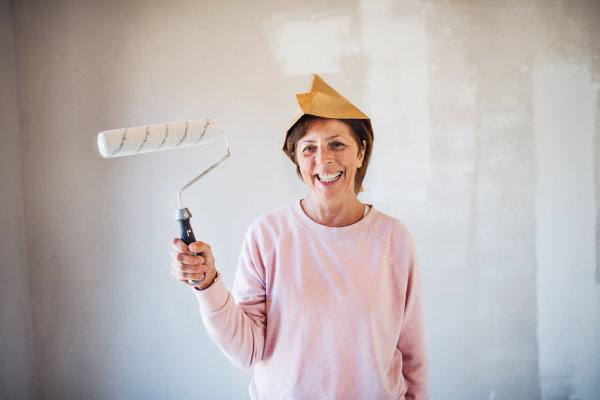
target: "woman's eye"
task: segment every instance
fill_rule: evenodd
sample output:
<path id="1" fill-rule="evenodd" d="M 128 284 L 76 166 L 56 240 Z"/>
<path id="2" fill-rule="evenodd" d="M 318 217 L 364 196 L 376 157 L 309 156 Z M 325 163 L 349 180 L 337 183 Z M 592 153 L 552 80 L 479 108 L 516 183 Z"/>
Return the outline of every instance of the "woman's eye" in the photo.
<path id="1" fill-rule="evenodd" d="M 306 153 L 314 150 L 314 146 L 309 146 L 305 147 L 303 151 Z"/>
<path id="2" fill-rule="evenodd" d="M 332 142 L 332 147 L 336 148 L 340 148 L 345 146 L 346 145 L 340 142 L 334 142 L 333 144 Z"/>

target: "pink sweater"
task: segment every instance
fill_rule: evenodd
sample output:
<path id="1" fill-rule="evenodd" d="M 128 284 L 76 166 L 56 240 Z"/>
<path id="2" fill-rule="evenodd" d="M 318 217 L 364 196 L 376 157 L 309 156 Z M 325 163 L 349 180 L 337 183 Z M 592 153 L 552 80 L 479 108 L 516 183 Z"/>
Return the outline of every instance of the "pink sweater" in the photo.
<path id="1" fill-rule="evenodd" d="M 260 216 L 249 228 L 241 254 L 232 294 L 226 289 L 221 278 L 205 291 L 195 291 L 204 323 L 211 337 L 234 364 L 245 369 L 256 366 L 250 389 L 250 398 L 255 399 L 428 399 L 428 367 L 419 265 L 412 236 L 403 224 L 373 208 L 362 220 L 350 226 L 335 228 L 319 225 L 306 216 L 297 202 Z"/>

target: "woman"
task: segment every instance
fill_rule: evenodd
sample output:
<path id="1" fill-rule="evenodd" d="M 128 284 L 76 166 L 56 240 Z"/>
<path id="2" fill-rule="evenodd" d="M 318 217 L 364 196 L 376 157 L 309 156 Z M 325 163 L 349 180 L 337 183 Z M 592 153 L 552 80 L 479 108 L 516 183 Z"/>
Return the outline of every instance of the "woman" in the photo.
<path id="1" fill-rule="evenodd" d="M 206 279 L 194 288 L 206 329 L 225 355 L 240 368 L 256 367 L 250 390 L 251 399 L 428 399 L 428 372 L 419 266 L 412 237 L 403 224 L 356 199 L 371 155 L 373 135 L 369 119 L 317 76 L 313 74 L 310 93 L 298 96 L 300 108 L 287 134 L 284 150 L 297 167 L 298 174 L 310 188 L 310 194 L 305 199 L 261 216 L 249 229 L 243 247 L 232 293 L 227 290 L 219 277 L 209 245 L 200 241 L 187 246 L 178 239 L 173 240 L 172 273 L 179 281 L 189 285 L 188 279 Z"/>

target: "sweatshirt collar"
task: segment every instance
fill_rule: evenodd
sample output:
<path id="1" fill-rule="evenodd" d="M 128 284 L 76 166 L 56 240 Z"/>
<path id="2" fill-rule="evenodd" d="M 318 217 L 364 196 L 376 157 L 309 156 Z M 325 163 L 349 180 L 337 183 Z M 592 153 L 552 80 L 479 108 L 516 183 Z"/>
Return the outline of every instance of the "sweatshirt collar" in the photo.
<path id="1" fill-rule="evenodd" d="M 299 200 L 290 204 L 290 208 L 293 215 L 299 224 L 312 233 L 321 237 L 335 239 L 343 239 L 358 235 L 369 231 L 377 222 L 381 216 L 381 212 L 377 210 L 371 205 L 370 211 L 359 221 L 351 225 L 343 227 L 330 227 L 319 224 L 308 217 L 303 210 Z"/>

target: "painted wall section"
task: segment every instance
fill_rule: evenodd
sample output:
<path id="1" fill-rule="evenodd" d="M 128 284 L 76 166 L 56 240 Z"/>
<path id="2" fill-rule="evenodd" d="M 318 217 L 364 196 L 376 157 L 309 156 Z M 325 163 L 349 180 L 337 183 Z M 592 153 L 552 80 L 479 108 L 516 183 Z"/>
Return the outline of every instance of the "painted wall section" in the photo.
<path id="1" fill-rule="evenodd" d="M 538 327 L 540 383 L 543 399 L 597 399 L 600 392 L 600 328 L 600 288 L 595 281 L 596 257 L 596 204 L 594 184 L 594 130 L 599 83 L 592 83 L 588 65 L 564 62 L 548 62 L 537 64 L 533 72 L 536 163 L 538 172 L 536 187 L 536 232 Z"/>
<path id="2" fill-rule="evenodd" d="M 362 9 L 363 46 L 366 51 L 368 70 L 365 99 L 371 111 L 369 115 L 374 122 L 374 129 L 382 133 L 377 137 L 381 144 L 375 150 L 370 178 L 370 196 L 375 203 L 384 202 L 399 198 L 415 201 L 427 200 L 426 185 L 430 172 L 430 142 L 431 134 L 428 98 L 429 92 L 429 70 L 427 41 L 424 22 L 408 17 L 389 21 L 386 8 L 372 12 L 370 1 Z"/>
<path id="3" fill-rule="evenodd" d="M 284 75 L 309 75 L 313 73 L 326 74 L 338 74 L 341 69 L 341 57 L 360 53 L 360 41 L 354 40 L 357 33 L 353 19 L 346 11 L 340 10 L 333 11 L 323 3 L 303 7 L 292 11 L 275 14 L 268 20 L 261 23 Z"/>
<path id="4" fill-rule="evenodd" d="M 17 90 L 15 78 L 11 2 L 7 0 L 0 0 L 0 7 L 0 236 L 0 399 L 33 399 L 35 395 L 35 381 L 28 265 L 25 250 L 25 226 L 21 166 L 21 150 L 17 103 Z"/>

